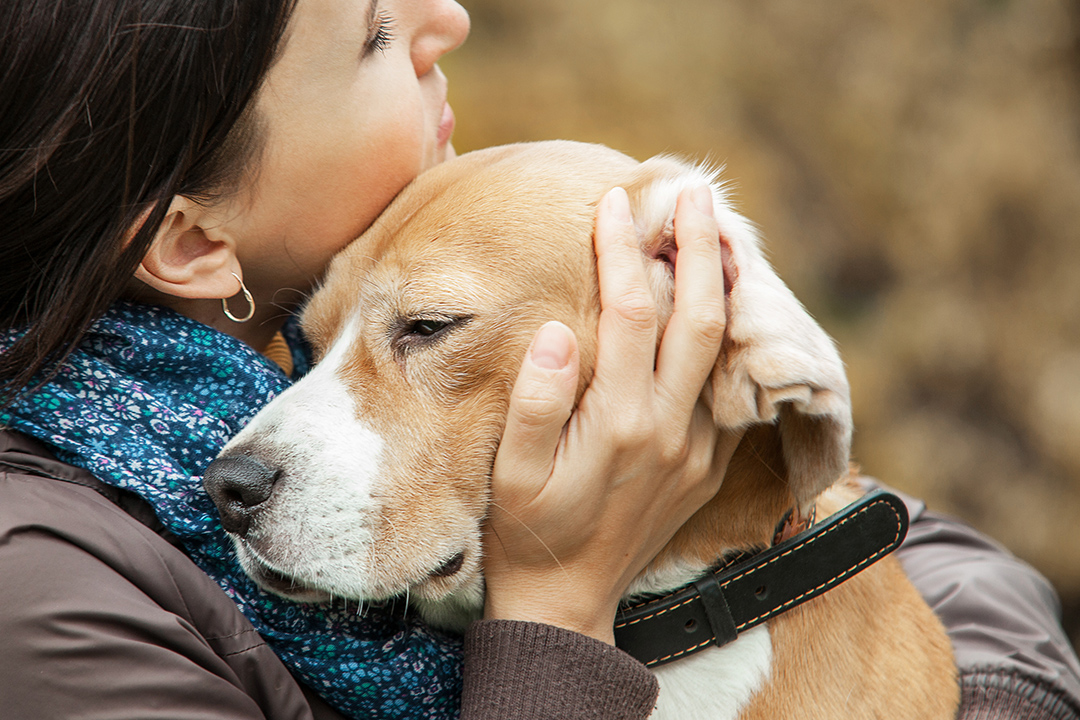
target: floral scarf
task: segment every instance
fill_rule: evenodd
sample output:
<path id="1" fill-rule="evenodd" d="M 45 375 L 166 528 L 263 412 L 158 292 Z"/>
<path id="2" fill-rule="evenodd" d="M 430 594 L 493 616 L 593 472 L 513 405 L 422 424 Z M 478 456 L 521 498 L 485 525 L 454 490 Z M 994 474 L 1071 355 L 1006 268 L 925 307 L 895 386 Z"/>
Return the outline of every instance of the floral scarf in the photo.
<path id="1" fill-rule="evenodd" d="M 180 539 L 187 555 L 229 595 L 292 672 L 342 713 L 354 718 L 452 718 L 457 716 L 461 683 L 461 640 L 439 634 L 398 609 L 372 607 L 359 614 L 355 604 L 297 604 L 263 591 L 242 571 L 213 504 L 203 489 L 201 473 L 230 438 L 291 382 L 276 365 L 238 340 L 167 309 L 120 302 L 99 319 L 53 379 L 0 413 L 0 423 L 50 444 L 61 460 L 89 471 L 105 483 L 137 493 L 152 505 L 162 523 Z M 307 367 L 294 322 L 286 333 L 300 372 Z M 20 333 L 0 330 L 0 350 L 10 346 Z"/>

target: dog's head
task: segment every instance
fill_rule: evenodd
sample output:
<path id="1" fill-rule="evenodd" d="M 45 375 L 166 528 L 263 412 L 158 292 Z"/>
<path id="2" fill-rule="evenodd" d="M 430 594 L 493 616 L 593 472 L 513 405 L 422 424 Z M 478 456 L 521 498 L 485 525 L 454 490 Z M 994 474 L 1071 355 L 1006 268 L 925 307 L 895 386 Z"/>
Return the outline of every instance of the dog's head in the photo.
<path id="1" fill-rule="evenodd" d="M 666 157 L 639 163 L 607 148 L 568 141 L 509 146 L 472 153 L 427 172 L 410 185 L 367 232 L 334 260 L 324 284 L 306 308 L 302 321 L 320 361 L 311 373 L 268 406 L 225 448 L 206 480 L 247 571 L 267 588 L 291 597 L 312 600 L 332 596 L 376 600 L 408 593 L 423 606 L 452 595 L 465 605 L 478 606 L 482 600 L 480 527 L 487 509 L 490 471 L 505 421 L 509 392 L 531 339 L 542 323 L 558 319 L 574 330 L 579 340 L 583 393 L 593 367 L 599 306 L 592 238 L 597 201 L 614 185 L 626 187 L 663 322 L 672 309 L 672 220 L 679 191 L 714 179 L 703 170 Z M 728 533 L 720 543 L 761 542 L 758 515 L 775 524 L 778 505 L 805 505 L 846 471 L 851 418 L 846 380 L 834 345 L 767 265 L 751 226 L 733 211 L 714 181 L 715 208 L 728 269 L 728 326 L 723 348 L 704 396 L 719 427 L 750 429 L 713 504 L 723 508 Z M 678 553 L 710 553 L 722 548 L 692 549 L 701 537 L 676 537 Z M 756 496 L 772 498 L 755 511 Z"/>

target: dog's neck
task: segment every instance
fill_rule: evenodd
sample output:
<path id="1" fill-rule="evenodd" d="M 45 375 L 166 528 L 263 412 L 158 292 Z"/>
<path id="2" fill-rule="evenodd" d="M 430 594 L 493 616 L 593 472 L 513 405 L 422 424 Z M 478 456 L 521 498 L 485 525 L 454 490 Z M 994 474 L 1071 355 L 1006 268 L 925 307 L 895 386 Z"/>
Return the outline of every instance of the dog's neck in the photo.
<path id="1" fill-rule="evenodd" d="M 778 430 L 775 426 L 762 426 L 749 429 L 728 465 L 716 471 L 725 473 L 720 491 L 679 530 L 671 541 L 629 588 L 626 598 L 667 593 L 685 585 L 734 555 L 759 552 L 772 545 L 787 513 L 795 507 L 795 500 L 787 485 Z"/>

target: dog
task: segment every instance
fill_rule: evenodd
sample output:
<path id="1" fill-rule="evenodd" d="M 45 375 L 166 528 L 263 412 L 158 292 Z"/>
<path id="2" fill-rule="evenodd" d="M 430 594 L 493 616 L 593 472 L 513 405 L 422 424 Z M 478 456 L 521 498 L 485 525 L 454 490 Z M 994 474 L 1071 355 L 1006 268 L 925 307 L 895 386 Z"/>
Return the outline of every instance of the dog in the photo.
<path id="1" fill-rule="evenodd" d="M 858 497 L 849 478 L 851 421 L 848 385 L 836 347 L 767 264 L 754 228 L 733 210 L 713 172 L 665 156 L 640 163 L 604 146 L 555 141 L 499 147 L 470 153 L 426 172 L 403 191 L 367 232 L 338 255 L 301 319 L 318 361 L 314 370 L 265 408 L 223 451 L 205 478 L 245 570 L 266 589 L 303 602 L 339 597 L 375 602 L 405 595 L 431 625 L 460 630 L 481 612 L 483 597 L 481 527 L 488 509 L 490 474 L 518 367 L 537 328 L 547 320 L 558 319 L 575 331 L 580 347 L 582 393 L 595 360 L 599 305 L 592 237 L 597 201 L 614 185 L 627 189 L 662 326 L 673 309 L 673 214 L 680 190 L 709 182 L 726 259 L 728 323 L 720 355 L 703 396 L 718 427 L 746 431 L 716 496 L 688 521 L 631 586 L 625 601 L 636 606 L 710 576 L 712 568 L 783 543 L 813 511 L 825 519 Z M 655 718 L 953 718 L 959 696 L 950 646 L 942 626 L 890 556 L 807 601 L 750 628 L 653 668 L 662 686 Z M 712 625 L 727 623 L 724 603 L 708 613 Z M 848 547 L 836 532 L 836 549 Z"/>

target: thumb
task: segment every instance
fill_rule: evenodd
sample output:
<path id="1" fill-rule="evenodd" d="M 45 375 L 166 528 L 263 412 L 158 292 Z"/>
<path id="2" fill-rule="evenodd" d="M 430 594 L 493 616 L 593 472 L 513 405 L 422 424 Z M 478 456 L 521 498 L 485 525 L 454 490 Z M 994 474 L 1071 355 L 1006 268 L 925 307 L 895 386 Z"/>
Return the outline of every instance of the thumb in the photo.
<path id="1" fill-rule="evenodd" d="M 523 363 L 511 395 L 506 425 L 495 461 L 493 476 L 493 494 L 500 503 L 514 505 L 527 503 L 541 492 L 551 474 L 556 451 L 564 427 L 572 412 L 576 394 L 579 358 L 575 335 L 566 325 L 553 321 L 542 326 L 535 336 Z"/>

